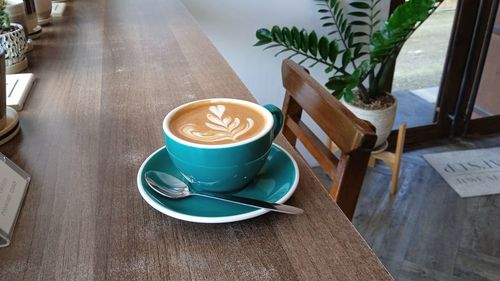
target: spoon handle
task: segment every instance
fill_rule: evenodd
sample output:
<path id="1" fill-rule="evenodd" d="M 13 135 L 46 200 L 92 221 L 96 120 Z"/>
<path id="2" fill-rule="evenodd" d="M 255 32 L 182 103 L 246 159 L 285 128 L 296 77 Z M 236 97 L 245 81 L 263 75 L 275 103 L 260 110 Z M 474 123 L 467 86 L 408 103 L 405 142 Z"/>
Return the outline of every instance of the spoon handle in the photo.
<path id="1" fill-rule="evenodd" d="M 241 197 L 227 194 L 218 194 L 207 192 L 193 192 L 190 194 L 194 195 L 206 197 L 247 206 L 267 209 L 273 211 L 290 214 L 300 214 L 304 212 L 302 209 L 288 205 L 268 202 L 254 199 Z"/>

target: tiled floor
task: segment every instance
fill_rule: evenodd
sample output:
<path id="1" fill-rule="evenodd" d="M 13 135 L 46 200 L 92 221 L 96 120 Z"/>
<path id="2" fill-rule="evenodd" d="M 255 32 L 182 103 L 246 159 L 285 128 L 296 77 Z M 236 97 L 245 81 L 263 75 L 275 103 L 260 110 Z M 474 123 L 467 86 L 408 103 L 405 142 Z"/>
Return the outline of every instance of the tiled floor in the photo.
<path id="1" fill-rule="evenodd" d="M 461 199 L 455 192 L 421 156 L 422 154 L 445 151 L 492 147 L 500 145 L 500 135 L 480 138 L 473 137 L 460 140 L 435 142 L 432 148 L 404 153 L 399 189 L 395 196 L 390 196 L 388 188 L 390 177 L 389 169 L 379 162 L 375 168 L 368 171 L 358 204 L 353 223 L 394 277 L 398 280 L 500 280 L 500 195 Z M 324 175 L 319 174 L 323 181 L 329 181 Z"/>

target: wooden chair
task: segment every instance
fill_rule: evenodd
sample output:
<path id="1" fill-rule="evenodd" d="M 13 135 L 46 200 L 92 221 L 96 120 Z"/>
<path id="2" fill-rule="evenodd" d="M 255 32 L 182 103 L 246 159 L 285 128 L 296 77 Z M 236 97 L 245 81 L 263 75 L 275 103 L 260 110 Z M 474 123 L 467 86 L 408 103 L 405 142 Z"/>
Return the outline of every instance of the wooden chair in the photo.
<path id="1" fill-rule="evenodd" d="M 306 70 L 291 60 L 285 60 L 282 65 L 283 84 L 286 90 L 283 111 L 285 118 L 283 134 L 294 147 L 298 138 L 319 163 L 323 170 L 333 181 L 330 193 L 347 217 L 351 220 L 354 212 L 372 149 L 376 141 L 375 129 L 369 122 L 359 119 L 337 100 L 320 84 L 310 76 Z M 340 157 L 336 157 L 326 146 L 301 120 L 303 110 L 308 114 L 337 146 L 340 151 Z"/>
<path id="2" fill-rule="evenodd" d="M 392 173 L 390 185 L 390 191 L 391 195 L 395 195 L 398 189 L 398 184 L 401 161 L 404 145 L 406 130 L 406 124 L 404 122 L 400 124 L 398 132 L 395 150 L 394 152 L 386 150 L 387 146 L 381 151 L 372 151 L 368 164 L 371 168 L 375 167 L 376 161 L 379 160 L 383 161 L 390 169 Z M 340 150 L 338 148 L 331 140 L 328 140 L 328 148 L 334 153 Z"/>

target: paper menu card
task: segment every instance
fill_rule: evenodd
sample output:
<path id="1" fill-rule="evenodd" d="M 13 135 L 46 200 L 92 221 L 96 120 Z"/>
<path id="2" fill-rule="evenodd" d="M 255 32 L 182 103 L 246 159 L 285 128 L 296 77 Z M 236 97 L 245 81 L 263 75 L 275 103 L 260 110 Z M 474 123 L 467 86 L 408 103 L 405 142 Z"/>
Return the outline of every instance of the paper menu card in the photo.
<path id="1" fill-rule="evenodd" d="M 17 218 L 20 211 L 25 194 L 30 181 L 30 176 L 2 154 L 0 152 L 0 247 L 4 247 L 9 245 Z"/>

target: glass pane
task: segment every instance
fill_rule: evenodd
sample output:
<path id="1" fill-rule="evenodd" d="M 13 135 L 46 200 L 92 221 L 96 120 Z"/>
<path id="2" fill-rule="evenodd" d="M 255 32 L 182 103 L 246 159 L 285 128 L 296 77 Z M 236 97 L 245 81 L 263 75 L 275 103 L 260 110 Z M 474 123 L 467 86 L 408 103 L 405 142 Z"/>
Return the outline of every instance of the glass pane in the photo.
<path id="1" fill-rule="evenodd" d="M 455 14 L 456 4 L 457 0 L 445 0 L 441 6 L 416 31 L 405 44 L 398 57 L 394 76 L 393 87 L 393 94 L 398 98 L 398 110 L 394 126 L 395 130 L 401 122 L 406 122 L 409 127 L 413 127 L 432 124 L 434 119 L 435 105 L 437 98 L 452 27 Z"/>
<path id="2" fill-rule="evenodd" d="M 473 119 L 495 115 L 500 115 L 500 7 L 497 12 L 495 24 L 492 35 L 484 67 L 474 109 L 472 116 Z"/>

